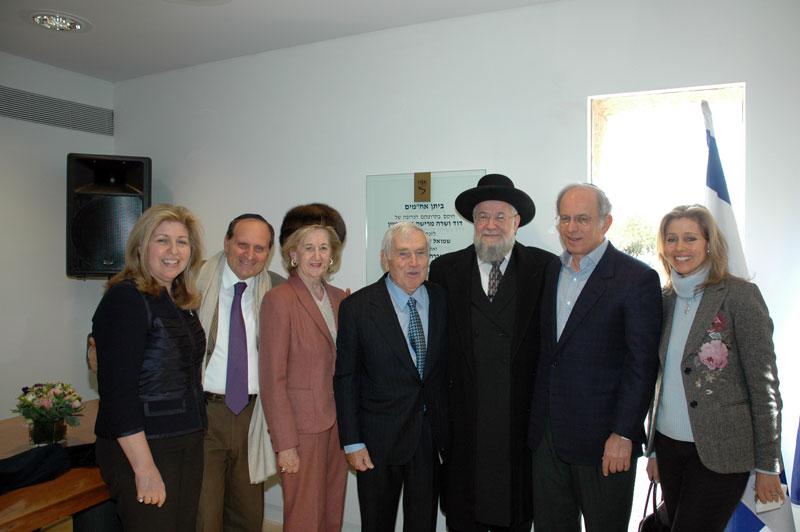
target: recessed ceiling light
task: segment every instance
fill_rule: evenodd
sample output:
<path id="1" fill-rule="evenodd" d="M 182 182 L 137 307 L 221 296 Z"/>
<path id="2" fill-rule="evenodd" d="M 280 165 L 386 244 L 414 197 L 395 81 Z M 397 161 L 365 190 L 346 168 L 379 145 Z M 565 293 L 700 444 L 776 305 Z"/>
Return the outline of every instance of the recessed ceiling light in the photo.
<path id="1" fill-rule="evenodd" d="M 29 14 L 31 22 L 43 28 L 54 31 L 63 32 L 84 32 L 91 28 L 91 24 L 86 20 L 71 14 L 45 11 L 37 11 Z"/>

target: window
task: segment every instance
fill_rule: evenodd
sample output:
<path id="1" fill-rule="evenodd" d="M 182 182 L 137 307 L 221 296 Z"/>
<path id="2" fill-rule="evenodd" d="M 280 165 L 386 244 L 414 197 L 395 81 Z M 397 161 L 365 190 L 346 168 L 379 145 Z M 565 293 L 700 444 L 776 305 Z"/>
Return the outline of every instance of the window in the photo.
<path id="1" fill-rule="evenodd" d="M 661 273 L 655 247 L 657 228 L 662 216 L 678 204 L 705 203 L 705 179 L 708 153 L 701 100 L 708 101 L 712 114 L 715 134 L 736 218 L 741 228 L 744 220 L 744 167 L 745 161 L 744 84 L 590 97 L 590 180 L 605 191 L 612 203 L 614 220 L 608 236 L 615 246 L 645 261 Z"/>

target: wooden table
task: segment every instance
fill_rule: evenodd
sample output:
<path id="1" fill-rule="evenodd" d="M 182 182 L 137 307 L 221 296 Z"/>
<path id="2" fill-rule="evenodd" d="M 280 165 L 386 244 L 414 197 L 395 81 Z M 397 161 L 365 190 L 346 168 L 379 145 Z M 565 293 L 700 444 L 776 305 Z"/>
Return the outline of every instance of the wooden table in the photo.
<path id="1" fill-rule="evenodd" d="M 12 530 L 27 531 L 40 528 L 59 521 L 87 508 L 108 500 L 109 494 L 97 467 L 71 469 L 54 480 L 18 489 L 0 496 L 0 531 Z M 22 417 L 18 417 L 0 421 L 0 459 L 10 456 L 29 449 L 27 425 Z M 87 401 L 84 414 L 78 427 L 67 427 L 67 445 L 77 445 L 95 442 L 93 430 L 98 408 L 98 400 Z"/>

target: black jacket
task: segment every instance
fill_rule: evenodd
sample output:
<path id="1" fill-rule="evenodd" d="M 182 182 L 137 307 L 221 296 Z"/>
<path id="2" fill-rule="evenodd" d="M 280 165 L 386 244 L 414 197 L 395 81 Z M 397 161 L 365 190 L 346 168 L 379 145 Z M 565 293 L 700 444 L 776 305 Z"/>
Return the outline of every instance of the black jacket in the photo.
<path id="1" fill-rule="evenodd" d="M 443 288 L 426 282 L 430 303 L 427 353 L 424 378 L 420 379 L 386 286 L 385 276 L 375 283 L 355 292 L 340 304 L 337 340 L 337 356 L 334 387 L 341 446 L 364 442 L 374 464 L 401 465 L 409 462 L 419 444 L 422 424 L 426 419 L 430 424 L 435 445 L 443 453 L 447 429 L 445 405 L 446 365 L 446 303 Z"/>
<path id="2" fill-rule="evenodd" d="M 95 430 L 98 437 L 115 438 L 143 431 L 148 439 L 167 437 L 203 430 L 206 424 L 205 403 L 199 374 L 205 347 L 205 335 L 195 312 L 179 309 L 164 290 L 157 298 L 139 292 L 131 281 L 123 281 L 107 290 L 93 317 L 93 335 L 97 343 L 99 407 Z"/>
<path id="3" fill-rule="evenodd" d="M 477 447 L 476 426 L 483 421 L 477 418 L 476 391 L 478 386 L 474 350 L 474 336 L 490 332 L 473 330 L 472 310 L 473 275 L 477 265 L 474 245 L 462 250 L 441 256 L 431 263 L 430 280 L 444 286 L 448 292 L 449 368 L 448 408 L 450 420 L 450 443 L 448 447 L 443 500 L 449 527 L 456 529 L 470 530 L 475 523 L 476 487 L 485 485 L 476 473 L 476 459 L 483 450 Z M 539 298 L 542 291 L 545 264 L 555 257 L 550 252 L 516 243 L 511 257 L 516 269 L 516 286 L 500 285 L 499 297 L 503 291 L 510 297 L 516 296 L 516 319 L 511 336 L 509 409 L 496 412 L 495 416 L 505 416 L 509 429 L 507 447 L 511 474 L 508 479 L 510 485 L 504 491 L 511 494 L 509 498 L 493 495 L 484 503 L 508 508 L 510 523 L 490 523 L 502 526 L 524 522 L 532 518 L 531 454 L 526 446 L 529 412 L 540 342 Z"/>

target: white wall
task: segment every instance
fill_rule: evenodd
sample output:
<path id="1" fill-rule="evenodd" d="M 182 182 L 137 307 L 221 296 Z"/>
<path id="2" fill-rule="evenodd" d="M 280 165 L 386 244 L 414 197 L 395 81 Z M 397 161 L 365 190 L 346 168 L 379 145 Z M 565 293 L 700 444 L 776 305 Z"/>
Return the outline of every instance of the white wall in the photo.
<path id="1" fill-rule="evenodd" d="M 80 132 L 0 117 L 0 215 L 2 219 L 0 226 L 0 291 L 3 295 L 0 307 L 0 335 L 3 345 L 0 357 L 0 418 L 10 417 L 20 387 L 38 382 L 60 380 L 73 384 L 84 398 L 96 398 L 84 361 L 85 336 L 91 327 L 91 316 L 102 292 L 101 282 L 70 280 L 65 275 L 66 159 L 68 153 L 113 153 L 112 137 Z M 108 108 L 113 106 L 113 85 L 108 83 L 9 55 L 0 52 L 0 85 L 82 103 Z"/>

